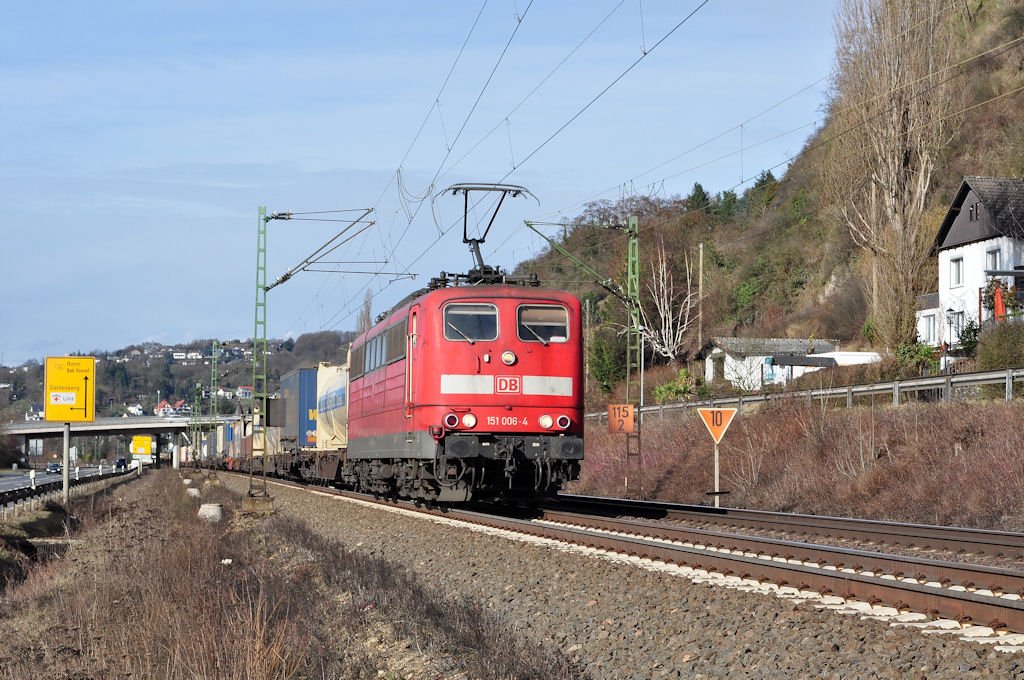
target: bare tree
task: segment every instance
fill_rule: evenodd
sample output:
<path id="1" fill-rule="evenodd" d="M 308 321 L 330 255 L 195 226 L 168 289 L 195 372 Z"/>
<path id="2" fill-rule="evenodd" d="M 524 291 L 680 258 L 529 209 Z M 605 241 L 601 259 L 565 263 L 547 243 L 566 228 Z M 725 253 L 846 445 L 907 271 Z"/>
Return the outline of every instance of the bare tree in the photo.
<path id="1" fill-rule="evenodd" d="M 361 334 L 369 330 L 372 326 L 372 303 L 373 295 L 369 288 L 367 288 L 359 314 L 357 324 L 357 332 Z"/>
<path id="2" fill-rule="evenodd" d="M 914 305 L 933 230 L 923 217 L 935 163 L 957 124 L 958 92 L 950 68 L 956 16 L 947 0 L 841 0 L 836 16 L 837 62 L 833 78 L 834 96 L 831 107 L 833 137 L 822 165 L 824 191 L 858 246 L 867 254 L 871 266 L 870 305 L 879 340 L 890 348 L 915 339 Z"/>
<path id="3" fill-rule="evenodd" d="M 644 337 L 655 353 L 666 358 L 670 364 L 675 364 L 683 348 L 685 336 L 695 319 L 694 309 L 697 303 L 697 291 L 693 286 L 693 273 L 689 257 L 684 253 L 682 268 L 685 278 L 685 285 L 677 285 L 663 239 L 659 244 L 650 265 L 651 275 L 647 286 L 650 297 L 651 312 L 641 304 L 640 309 Z"/>

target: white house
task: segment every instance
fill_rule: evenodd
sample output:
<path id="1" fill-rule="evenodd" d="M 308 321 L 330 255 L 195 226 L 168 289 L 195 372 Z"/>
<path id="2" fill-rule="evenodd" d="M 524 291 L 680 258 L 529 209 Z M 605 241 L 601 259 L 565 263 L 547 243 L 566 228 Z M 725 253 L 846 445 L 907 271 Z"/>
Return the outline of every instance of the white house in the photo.
<path id="1" fill-rule="evenodd" d="M 773 385 L 785 385 L 805 374 L 825 368 L 867 364 L 881 362 L 881 357 L 877 352 L 837 351 L 835 341 L 811 339 L 740 338 L 713 338 L 697 356 L 705 359 L 705 381 L 727 380 L 738 388 L 750 391 Z"/>
<path id="2" fill-rule="evenodd" d="M 932 254 L 938 255 L 938 292 L 918 297 L 916 316 L 919 341 L 934 346 L 944 345 L 956 346 L 961 331 L 970 319 L 980 326 L 990 319 L 992 313 L 983 306 L 983 293 L 991 278 L 999 278 L 1009 287 L 1024 288 L 1024 179 L 980 177 L 965 177 L 942 223 L 932 248 Z"/>
<path id="3" fill-rule="evenodd" d="M 758 390 L 767 385 L 782 385 L 804 373 L 818 369 L 825 365 L 836 365 L 834 361 L 828 364 L 815 361 L 807 361 L 808 358 L 835 351 L 836 347 L 832 341 L 812 339 L 747 338 L 725 337 L 713 337 L 697 356 L 705 359 L 705 382 L 710 383 L 716 380 L 727 380 L 738 388 L 746 390 Z M 800 363 L 797 359 L 805 359 Z"/>

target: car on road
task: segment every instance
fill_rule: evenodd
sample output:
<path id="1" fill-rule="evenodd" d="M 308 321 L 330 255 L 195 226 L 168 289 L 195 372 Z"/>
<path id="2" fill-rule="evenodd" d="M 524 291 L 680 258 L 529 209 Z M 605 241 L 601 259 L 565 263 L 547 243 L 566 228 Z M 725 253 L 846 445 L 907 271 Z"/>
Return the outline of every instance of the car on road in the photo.
<path id="1" fill-rule="evenodd" d="M 62 472 L 62 464 L 55 462 L 51 462 L 47 464 L 45 472 L 48 474 L 58 474 Z"/>
<path id="2" fill-rule="evenodd" d="M 127 469 L 127 461 L 125 457 L 120 457 L 116 459 L 114 467 L 115 467 L 115 471 L 123 471 Z"/>

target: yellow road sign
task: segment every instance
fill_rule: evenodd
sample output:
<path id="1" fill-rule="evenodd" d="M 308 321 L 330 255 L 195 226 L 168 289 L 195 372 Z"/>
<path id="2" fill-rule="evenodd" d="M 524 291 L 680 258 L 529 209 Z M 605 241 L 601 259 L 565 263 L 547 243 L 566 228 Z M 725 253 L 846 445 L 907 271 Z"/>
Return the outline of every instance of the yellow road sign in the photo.
<path id="1" fill-rule="evenodd" d="M 48 421 L 67 422 L 90 422 L 94 421 L 95 403 L 95 367 L 96 361 L 94 357 L 72 356 L 74 357 L 46 357 L 45 362 L 44 393 L 44 419 Z"/>
<path id="2" fill-rule="evenodd" d="M 149 435 L 136 435 L 132 437 L 131 450 L 132 455 L 146 456 L 153 454 L 153 438 Z"/>

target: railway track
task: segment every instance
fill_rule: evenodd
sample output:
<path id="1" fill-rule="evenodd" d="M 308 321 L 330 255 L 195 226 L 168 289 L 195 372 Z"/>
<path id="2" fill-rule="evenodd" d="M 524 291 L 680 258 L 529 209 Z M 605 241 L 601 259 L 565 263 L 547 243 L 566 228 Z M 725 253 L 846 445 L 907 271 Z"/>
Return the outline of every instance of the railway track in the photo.
<path id="1" fill-rule="evenodd" d="M 890 546 L 901 546 L 921 551 L 942 551 L 962 555 L 987 555 L 1012 559 L 1024 559 L 1024 534 L 1020 533 L 834 517 L 712 507 L 561 494 L 557 501 L 544 507 L 545 511 L 564 511 L 616 517 L 632 517 L 736 529 L 748 529 L 779 533 L 784 535 L 839 539 Z"/>
<path id="2" fill-rule="evenodd" d="M 454 508 L 415 508 L 411 503 L 399 505 L 418 512 L 595 549 L 717 573 L 741 583 L 755 585 L 770 583 L 796 594 L 813 592 L 846 603 L 887 606 L 895 610 L 989 628 L 998 632 L 1024 633 L 1024 573 L 1020 570 L 837 547 L 806 542 L 674 526 L 664 521 L 675 517 L 674 512 L 699 512 L 665 504 L 622 504 L 610 499 L 589 499 L 574 502 L 575 510 L 590 502 L 594 512 L 568 512 L 563 497 L 552 507 L 545 507 L 538 518 Z M 910 542 L 909 525 L 867 521 L 877 537 L 891 534 Z M 737 511 L 748 522 L 772 522 L 776 529 L 784 523 L 785 514 Z M 394 502 L 317 486 L 314 490 L 394 507 Z M 975 543 L 997 551 L 999 542 L 994 535 L 982 540 L 981 534 L 1018 535 L 967 530 Z M 814 518 L 826 524 L 837 519 L 795 515 L 798 526 L 807 526 L 812 532 Z M 955 542 L 955 538 L 941 539 L 942 527 L 928 527 L 928 542 Z M 653 513 L 660 516 L 626 520 L 613 514 L 644 515 Z M 851 531 L 857 520 L 841 520 L 836 526 L 848 524 Z M 274 480 L 278 483 L 309 489 L 302 485 Z M 728 516 L 731 510 L 721 508 L 718 516 Z"/>

